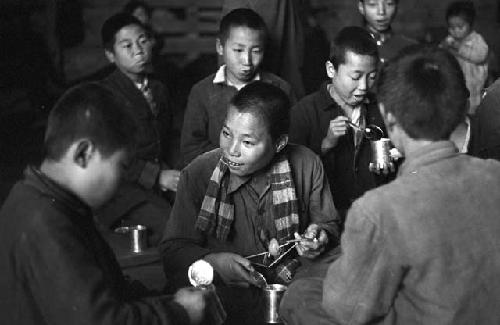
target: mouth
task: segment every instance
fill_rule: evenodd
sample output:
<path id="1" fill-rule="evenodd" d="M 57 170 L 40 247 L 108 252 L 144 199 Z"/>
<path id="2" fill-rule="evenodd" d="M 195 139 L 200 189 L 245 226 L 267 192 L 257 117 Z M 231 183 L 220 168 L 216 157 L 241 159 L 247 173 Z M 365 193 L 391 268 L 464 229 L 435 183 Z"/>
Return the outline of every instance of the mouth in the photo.
<path id="1" fill-rule="evenodd" d="M 237 163 L 230 160 L 226 158 L 224 158 L 224 162 L 231 168 L 235 168 L 245 165 L 241 163 Z"/>

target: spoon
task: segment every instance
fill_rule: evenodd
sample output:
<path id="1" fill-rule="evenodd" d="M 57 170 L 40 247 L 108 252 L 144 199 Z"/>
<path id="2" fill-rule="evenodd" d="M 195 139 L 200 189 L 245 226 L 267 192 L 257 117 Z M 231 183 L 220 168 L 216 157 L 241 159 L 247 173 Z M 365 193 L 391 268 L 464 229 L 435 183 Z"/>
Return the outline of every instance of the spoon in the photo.
<path id="1" fill-rule="evenodd" d="M 375 125 L 371 124 L 367 126 L 367 127 L 363 129 L 352 122 L 351 121 L 347 121 L 348 124 L 353 128 L 363 132 L 364 136 L 369 140 L 375 140 L 373 141 L 380 140 L 384 135 L 384 133 L 381 128 Z"/>

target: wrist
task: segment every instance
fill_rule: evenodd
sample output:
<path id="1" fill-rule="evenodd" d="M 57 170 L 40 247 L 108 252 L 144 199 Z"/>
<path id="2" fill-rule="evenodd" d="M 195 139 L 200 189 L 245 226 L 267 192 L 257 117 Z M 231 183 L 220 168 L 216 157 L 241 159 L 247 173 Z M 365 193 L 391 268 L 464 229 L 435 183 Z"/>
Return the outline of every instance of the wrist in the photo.
<path id="1" fill-rule="evenodd" d="M 324 153 L 332 149 L 336 146 L 337 142 L 338 139 L 336 138 L 331 139 L 331 138 L 326 137 L 322 140 L 321 147 L 321 152 Z"/>

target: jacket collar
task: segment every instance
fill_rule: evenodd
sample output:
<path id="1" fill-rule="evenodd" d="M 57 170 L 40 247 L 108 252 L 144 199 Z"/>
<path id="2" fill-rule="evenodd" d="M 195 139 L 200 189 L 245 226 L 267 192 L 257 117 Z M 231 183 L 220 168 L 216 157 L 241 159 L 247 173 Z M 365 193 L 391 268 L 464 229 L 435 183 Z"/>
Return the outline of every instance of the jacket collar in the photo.
<path id="1" fill-rule="evenodd" d="M 57 183 L 52 180 L 37 168 L 29 165 L 24 172 L 25 180 L 26 184 L 34 187 L 51 198 L 52 203 L 61 205 L 83 217 L 87 217 L 91 215 L 91 208 L 74 194 Z"/>
<path id="2" fill-rule="evenodd" d="M 434 163 L 457 155 L 458 154 L 458 150 L 453 142 L 447 140 L 445 141 L 437 141 L 411 152 L 405 154 L 405 162 L 403 163 L 399 172 L 400 175 L 413 173 L 412 174 L 418 173 L 416 172 L 423 167 Z"/>

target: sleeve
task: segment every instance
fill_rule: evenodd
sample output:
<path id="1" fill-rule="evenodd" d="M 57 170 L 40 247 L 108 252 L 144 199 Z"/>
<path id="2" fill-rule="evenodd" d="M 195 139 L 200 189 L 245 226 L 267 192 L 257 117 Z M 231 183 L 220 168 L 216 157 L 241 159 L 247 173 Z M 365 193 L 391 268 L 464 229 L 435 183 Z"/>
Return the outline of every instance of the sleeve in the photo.
<path id="1" fill-rule="evenodd" d="M 458 51 L 458 55 L 464 59 L 475 64 L 484 64 L 488 57 L 488 45 L 479 34 L 477 34 L 473 37 L 471 42 L 465 42 L 459 47 Z"/>
<path id="2" fill-rule="evenodd" d="M 18 243 L 18 249 L 20 261 L 18 265 L 23 271 L 25 285 L 29 285 L 32 297 L 46 322 L 54 325 L 83 324 L 188 324 L 189 320 L 185 310 L 168 296 L 151 297 L 133 300 L 129 300 L 127 290 L 128 286 L 120 273 L 112 274 L 103 270 L 102 265 L 102 258 L 94 251 L 90 250 L 86 234 L 72 226 L 57 224 L 37 226 L 36 230 L 24 235 Z"/>
<path id="3" fill-rule="evenodd" d="M 323 284 L 323 300 L 322 304 L 325 311 L 336 321 L 343 324 L 368 324 L 387 315 L 392 305 L 403 276 L 403 269 L 397 265 L 388 251 L 388 247 L 385 243 L 379 227 L 369 219 L 359 204 L 355 203 L 349 212 L 345 230 L 341 240 L 342 255 L 330 265 Z"/>
<path id="4" fill-rule="evenodd" d="M 176 199 L 166 226 L 160 249 L 165 270 L 175 278 L 181 277 L 184 281 L 187 281 L 187 271 L 189 266 L 195 261 L 211 252 L 202 246 L 205 241 L 205 235 L 194 227 L 198 215 L 205 192 L 207 188 L 195 183 L 201 181 L 199 175 L 190 175 L 188 168 L 181 172 Z"/>
<path id="5" fill-rule="evenodd" d="M 143 187 L 147 189 L 152 189 L 156 183 L 161 169 L 160 163 L 156 163 L 136 158 L 132 162 L 127 171 L 127 177 L 131 182 L 136 182 Z"/>
<path id="6" fill-rule="evenodd" d="M 327 178 L 325 175 L 323 165 L 319 158 L 315 157 L 313 166 L 312 189 L 310 194 L 309 209 L 310 221 L 321 226 L 322 229 L 326 230 L 329 235 L 330 245 L 335 247 L 339 243 L 340 237 L 340 221 L 339 216 L 335 207 Z"/>
<path id="7" fill-rule="evenodd" d="M 195 85 L 189 94 L 181 136 L 181 153 L 183 157 L 184 166 L 188 164 L 195 158 L 202 153 L 207 152 L 218 147 L 218 143 L 217 146 L 209 141 L 208 128 L 208 114 L 206 104 L 204 101 L 203 93 L 200 88 Z"/>

